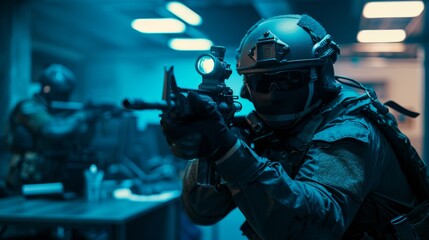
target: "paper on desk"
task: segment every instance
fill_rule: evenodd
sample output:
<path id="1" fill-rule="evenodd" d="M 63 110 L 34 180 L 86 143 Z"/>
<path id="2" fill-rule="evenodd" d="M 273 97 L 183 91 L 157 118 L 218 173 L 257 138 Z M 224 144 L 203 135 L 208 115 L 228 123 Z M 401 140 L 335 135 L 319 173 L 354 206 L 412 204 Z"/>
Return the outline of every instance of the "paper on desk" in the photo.
<path id="1" fill-rule="evenodd" d="M 147 202 L 152 201 L 157 201 L 157 202 L 161 201 L 165 201 L 179 196 L 181 191 L 177 190 L 173 190 L 167 191 L 157 194 L 145 195 L 141 195 L 133 194 L 129 188 L 119 188 L 121 189 L 116 189 L 113 193 L 114 198 L 119 199 L 127 199 L 133 201 Z"/>

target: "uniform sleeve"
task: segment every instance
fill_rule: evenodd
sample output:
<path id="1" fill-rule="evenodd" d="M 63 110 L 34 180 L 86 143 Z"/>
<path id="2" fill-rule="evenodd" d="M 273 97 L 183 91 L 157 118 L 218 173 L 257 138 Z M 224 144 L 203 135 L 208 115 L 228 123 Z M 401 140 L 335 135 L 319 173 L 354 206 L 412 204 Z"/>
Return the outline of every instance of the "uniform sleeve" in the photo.
<path id="1" fill-rule="evenodd" d="M 32 133 L 39 134 L 46 139 L 55 140 L 59 140 L 72 135 L 82 133 L 86 131 L 88 127 L 86 121 L 86 117 L 84 112 L 78 112 L 74 114 L 67 116 L 61 117 L 57 117 L 50 114 L 45 107 L 32 101 L 22 103 L 20 111 L 15 118 L 16 124 L 21 124 L 27 127 Z"/>
<path id="2" fill-rule="evenodd" d="M 202 225 L 210 225 L 216 223 L 228 214 L 231 210 L 235 208 L 235 204 L 231 195 L 228 189 L 224 188 L 217 192 L 210 188 L 204 188 L 196 184 L 197 181 L 196 176 L 197 176 L 198 160 L 189 161 L 184 173 L 182 194 L 181 196 L 182 204 L 188 216 L 196 223 Z"/>
<path id="3" fill-rule="evenodd" d="M 228 188 L 235 203 L 255 231 L 264 239 L 314 239 L 317 235 L 317 239 L 340 239 L 355 214 L 372 183 L 365 179 L 366 171 L 372 166 L 366 166 L 367 152 L 369 155 L 369 130 L 363 122 L 344 122 L 340 124 L 335 124 L 316 135 L 300 169 L 295 179 L 289 177 L 279 162 L 274 162 L 258 156 L 243 143 L 239 142 L 235 150 L 225 158 L 218 161 L 217 170 L 227 182 Z M 204 198 L 205 203 L 211 203 L 210 208 L 214 208 L 220 203 L 211 198 Z M 203 209 L 195 208 L 194 211 L 204 214 Z"/>

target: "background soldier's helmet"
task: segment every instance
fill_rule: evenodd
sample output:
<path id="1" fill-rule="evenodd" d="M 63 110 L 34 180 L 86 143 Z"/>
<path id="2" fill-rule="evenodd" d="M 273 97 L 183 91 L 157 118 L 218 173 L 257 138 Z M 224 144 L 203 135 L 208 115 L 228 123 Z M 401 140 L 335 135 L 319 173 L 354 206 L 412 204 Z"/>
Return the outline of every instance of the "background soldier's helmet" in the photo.
<path id="1" fill-rule="evenodd" d="M 69 98 L 75 87 L 75 77 L 72 71 L 68 68 L 60 64 L 51 64 L 43 70 L 43 72 L 39 80 L 41 84 L 41 94 L 49 101 L 65 101 L 69 100 Z"/>

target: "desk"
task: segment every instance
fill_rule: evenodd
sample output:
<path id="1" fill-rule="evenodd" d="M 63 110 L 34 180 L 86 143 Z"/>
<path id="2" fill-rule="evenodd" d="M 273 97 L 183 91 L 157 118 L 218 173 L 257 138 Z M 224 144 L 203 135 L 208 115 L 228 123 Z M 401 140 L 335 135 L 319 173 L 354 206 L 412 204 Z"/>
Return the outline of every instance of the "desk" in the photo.
<path id="1" fill-rule="evenodd" d="M 123 240 L 136 239 L 173 239 L 177 238 L 178 218 L 178 194 L 172 194 L 170 198 L 160 201 L 132 201 L 125 199 L 109 199 L 94 203 L 88 202 L 83 199 L 69 200 L 37 199 L 26 199 L 23 197 L 13 197 L 0 199 L 0 225 L 11 224 L 38 226 L 60 226 L 74 228 L 107 227 L 110 231 L 111 239 Z"/>

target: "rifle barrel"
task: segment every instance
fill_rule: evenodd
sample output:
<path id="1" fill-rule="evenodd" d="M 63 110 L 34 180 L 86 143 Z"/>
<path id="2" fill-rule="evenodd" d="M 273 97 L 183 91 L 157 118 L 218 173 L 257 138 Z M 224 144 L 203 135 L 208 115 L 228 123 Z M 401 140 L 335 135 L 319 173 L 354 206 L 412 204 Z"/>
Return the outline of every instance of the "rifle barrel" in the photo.
<path id="1" fill-rule="evenodd" d="M 149 102 L 139 99 L 124 99 L 122 103 L 122 104 L 126 109 L 139 110 L 145 110 L 149 109 L 160 110 L 167 110 L 173 106 L 166 103 L 168 102 L 163 101 L 161 102 Z"/>

